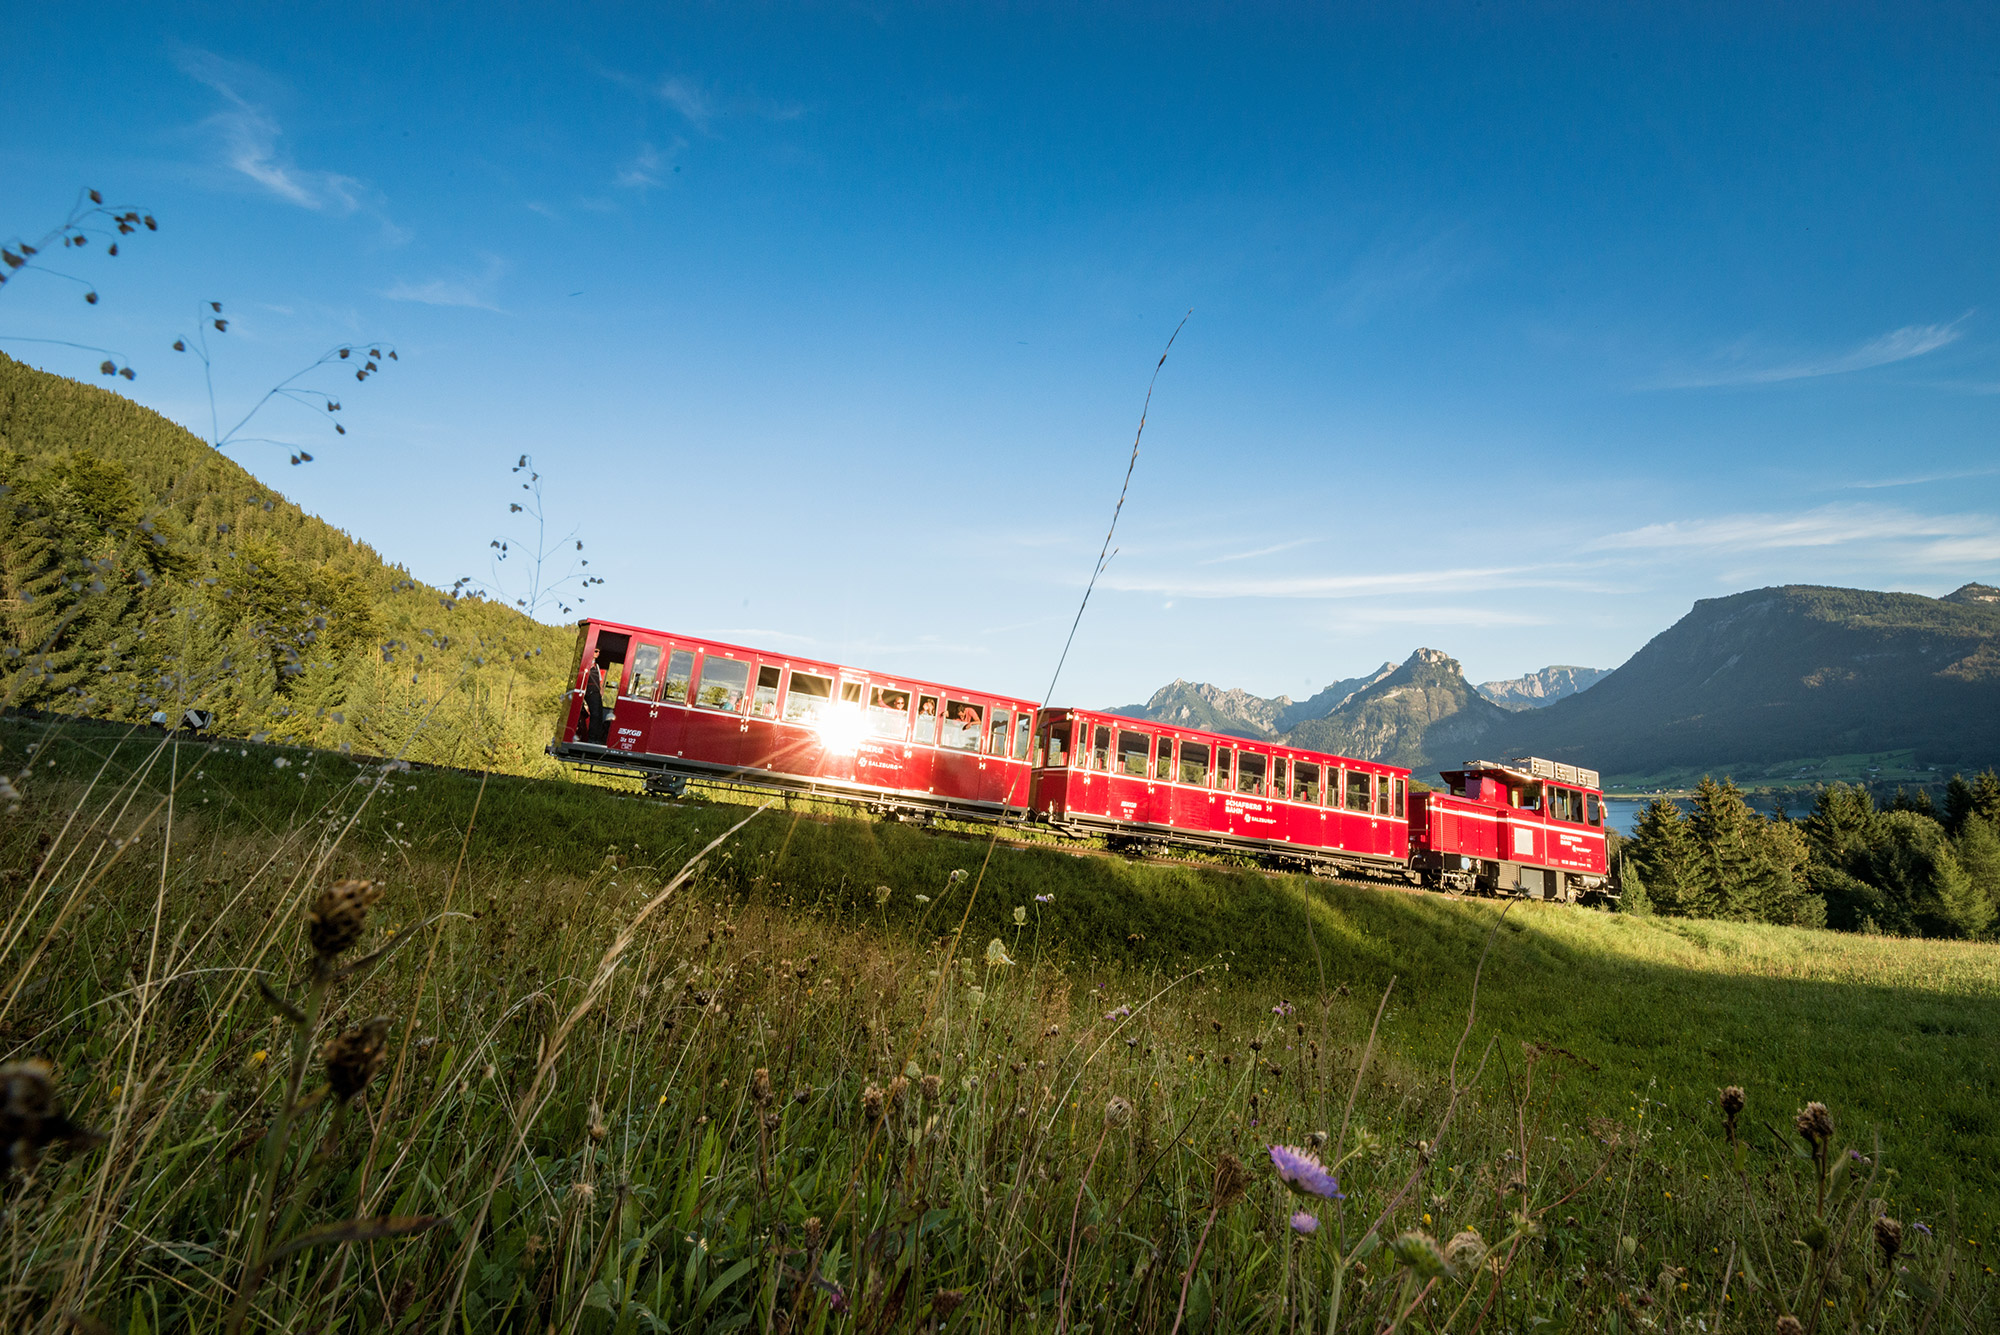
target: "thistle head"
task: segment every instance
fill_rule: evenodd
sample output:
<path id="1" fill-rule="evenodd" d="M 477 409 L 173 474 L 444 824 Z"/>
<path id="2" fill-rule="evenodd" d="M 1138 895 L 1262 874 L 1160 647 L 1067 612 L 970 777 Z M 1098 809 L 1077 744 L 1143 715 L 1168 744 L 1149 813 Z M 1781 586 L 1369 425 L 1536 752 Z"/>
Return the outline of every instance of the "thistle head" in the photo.
<path id="1" fill-rule="evenodd" d="M 1899 1221 L 1887 1216 L 1878 1216 L 1873 1226 L 1873 1233 L 1876 1244 L 1882 1255 L 1884 1266 L 1892 1263 L 1901 1249 L 1903 1238 L 1903 1228 Z"/>
<path id="2" fill-rule="evenodd" d="M 329 1086 L 338 1102 L 346 1103 L 361 1092 L 380 1069 L 386 1055 L 386 1040 L 390 1024 L 388 1017 L 377 1016 L 331 1040 L 323 1050 Z"/>
<path id="3" fill-rule="evenodd" d="M 1218 1158 L 1213 1184 L 1213 1208 L 1219 1210 L 1227 1208 L 1241 1199 L 1245 1193 L 1250 1181 L 1249 1171 L 1236 1156 L 1225 1151 Z"/>
<path id="4" fill-rule="evenodd" d="M 1823 1103 L 1815 1101 L 1809 1103 L 1795 1115 L 1795 1128 L 1818 1151 L 1823 1150 L 1834 1134 L 1834 1126 L 1830 1113 Z"/>
<path id="5" fill-rule="evenodd" d="M 767 1108 L 772 1103 L 774 1096 L 768 1068 L 755 1068 L 751 1081 L 750 1093 L 753 1101 L 759 1108 Z"/>
<path id="6" fill-rule="evenodd" d="M 866 1122 L 871 1125 L 879 1121 L 883 1113 L 884 1091 L 872 1083 L 865 1087 L 862 1096 L 862 1108 Z"/>
<path id="7" fill-rule="evenodd" d="M 321 891 L 307 914 L 308 938 L 316 955 L 323 964 L 329 963 L 360 940 L 365 928 L 368 909 L 381 898 L 382 889 L 379 883 L 359 878 L 340 881 Z"/>
<path id="8" fill-rule="evenodd" d="M 1788 1314 L 1779 1316 L 1774 1327 L 1775 1335 L 1803 1335 L 1803 1327 L 1800 1321 L 1794 1316 Z"/>
<path id="9" fill-rule="evenodd" d="M 1113 1095 L 1107 1102 L 1104 1109 L 1104 1125 L 1111 1129 L 1122 1128 L 1130 1122 L 1133 1111 L 1131 1103 L 1121 1096 Z"/>
<path id="10" fill-rule="evenodd" d="M 905 1077 L 900 1075 L 891 1080 L 887 1090 L 887 1101 L 891 1110 L 900 1110 L 905 1103 L 911 1082 Z"/>
<path id="11" fill-rule="evenodd" d="M 1732 1085 L 1723 1089 L 1719 1096 L 1719 1105 L 1726 1118 L 1733 1122 L 1746 1106 L 1746 1096 L 1744 1090 L 1740 1087 Z"/>
<path id="12" fill-rule="evenodd" d="M 943 1083 L 941 1076 L 935 1073 L 924 1075 L 919 1084 L 920 1095 L 926 1103 L 932 1103 L 940 1099 Z"/>

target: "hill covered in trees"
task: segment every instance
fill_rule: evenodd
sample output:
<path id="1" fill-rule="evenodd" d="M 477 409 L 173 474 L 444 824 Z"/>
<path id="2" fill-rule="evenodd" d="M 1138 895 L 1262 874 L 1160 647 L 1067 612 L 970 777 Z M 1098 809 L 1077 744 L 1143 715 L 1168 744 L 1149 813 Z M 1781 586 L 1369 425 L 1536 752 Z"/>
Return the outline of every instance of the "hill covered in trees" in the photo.
<path id="1" fill-rule="evenodd" d="M 212 710 L 222 731 L 436 762 L 539 773 L 573 636 L 492 601 L 452 596 L 415 580 L 369 548 L 289 502 L 184 428 L 105 389 L 43 373 L 0 354 L 0 703 L 134 721 L 191 707 Z"/>

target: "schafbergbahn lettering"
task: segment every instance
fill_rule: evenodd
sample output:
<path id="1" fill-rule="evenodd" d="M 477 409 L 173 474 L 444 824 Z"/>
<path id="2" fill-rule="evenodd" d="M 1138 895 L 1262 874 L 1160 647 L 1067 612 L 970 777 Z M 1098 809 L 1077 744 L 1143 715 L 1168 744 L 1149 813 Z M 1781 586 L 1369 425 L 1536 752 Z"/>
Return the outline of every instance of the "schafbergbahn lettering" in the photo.
<path id="1" fill-rule="evenodd" d="M 690 779 L 850 801 L 887 817 L 1030 823 L 1134 851 L 1200 849 L 1251 854 L 1267 864 L 1319 873 L 1382 876 L 1450 891 L 1575 900 L 1610 896 L 1603 801 L 1596 773 L 1539 758 L 1475 762 L 1442 774 L 1447 791 L 1414 792 L 1405 768 L 923 681 L 618 623 L 581 621 L 570 687 L 550 754 L 579 769 L 643 776 L 649 791 L 678 795 Z"/>

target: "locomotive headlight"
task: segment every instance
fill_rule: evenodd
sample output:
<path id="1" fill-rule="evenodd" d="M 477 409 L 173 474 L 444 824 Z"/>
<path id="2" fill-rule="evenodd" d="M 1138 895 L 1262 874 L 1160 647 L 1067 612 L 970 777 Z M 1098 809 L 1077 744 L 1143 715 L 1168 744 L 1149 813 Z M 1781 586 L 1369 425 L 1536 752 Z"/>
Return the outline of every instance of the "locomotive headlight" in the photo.
<path id="1" fill-rule="evenodd" d="M 828 710 L 817 726 L 823 748 L 829 753 L 847 755 L 855 752 L 864 734 L 865 724 L 859 708 L 844 702 Z"/>

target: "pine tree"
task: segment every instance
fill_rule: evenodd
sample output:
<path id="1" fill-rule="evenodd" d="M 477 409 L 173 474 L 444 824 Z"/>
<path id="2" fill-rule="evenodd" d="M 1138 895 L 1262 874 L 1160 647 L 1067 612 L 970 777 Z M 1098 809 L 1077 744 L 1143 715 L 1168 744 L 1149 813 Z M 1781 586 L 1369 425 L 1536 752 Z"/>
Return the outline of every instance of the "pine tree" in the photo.
<path id="1" fill-rule="evenodd" d="M 1884 899 L 1881 927 L 1901 934 L 1950 937 L 1976 935 L 1984 930 L 1991 918 L 1981 911 L 1985 903 L 1971 884 L 1940 824 L 1911 811 L 1894 811 L 1881 817 L 1883 837 L 1868 858 L 1865 879 L 1880 889 Z"/>
<path id="2" fill-rule="evenodd" d="M 1691 828 L 1699 853 L 1686 897 L 1692 915 L 1760 921 L 1769 887 L 1770 871 L 1761 836 L 1762 821 L 1748 805 L 1739 789 L 1728 778 L 1719 783 L 1704 775 L 1696 790 Z"/>
<path id="3" fill-rule="evenodd" d="M 1630 858 L 1640 873 L 1655 912 L 1686 917 L 1695 911 L 1688 906 L 1689 884 L 1694 875 L 1698 852 L 1686 817 L 1677 803 L 1658 797 L 1645 808 L 1635 824 Z"/>
<path id="4" fill-rule="evenodd" d="M 1947 785 L 1944 807 L 1944 825 L 1947 832 L 1955 837 L 1959 834 L 1974 805 L 1974 789 L 1962 774 L 1954 773 Z"/>
<path id="5" fill-rule="evenodd" d="M 1994 821 L 1969 812 L 1954 844 L 1954 850 L 1971 888 L 1980 898 L 1987 921 L 1983 934 L 1992 935 L 1995 927 L 2000 924 L 2000 828 Z"/>

